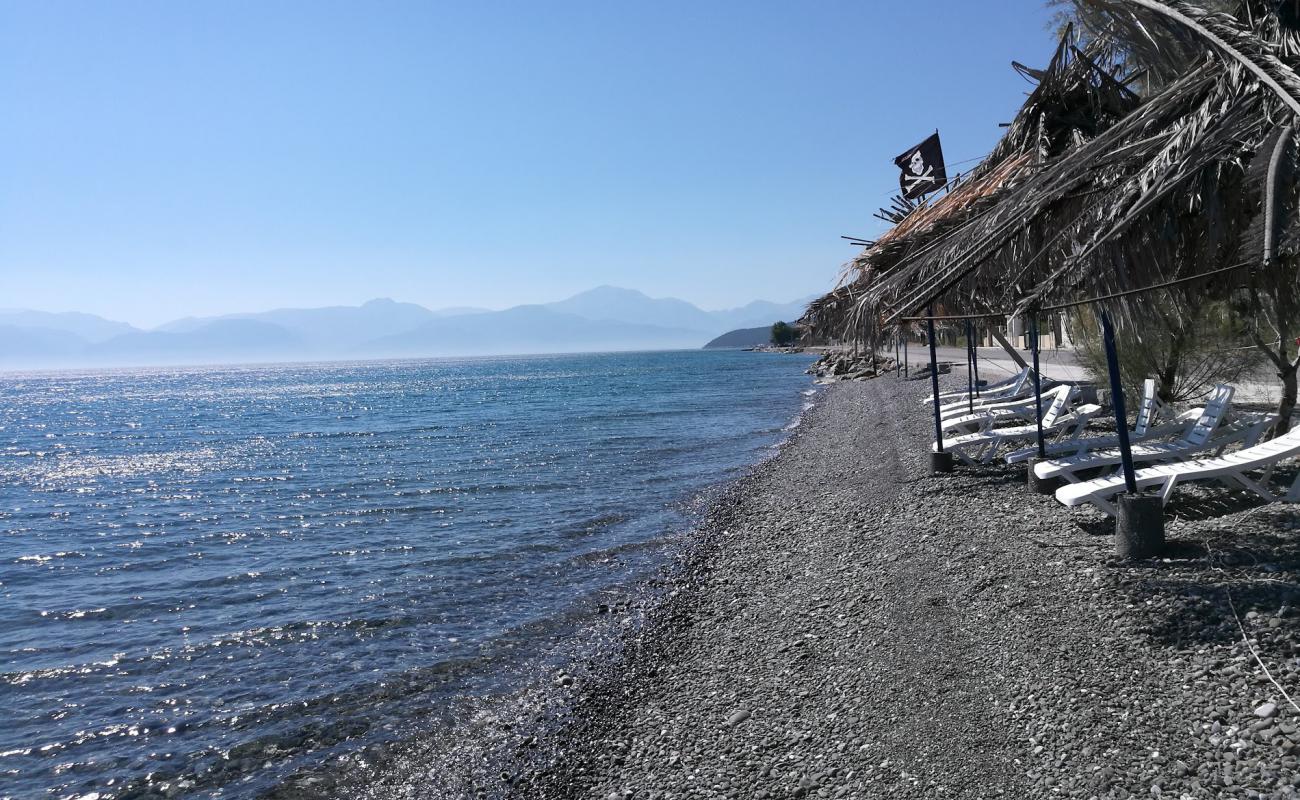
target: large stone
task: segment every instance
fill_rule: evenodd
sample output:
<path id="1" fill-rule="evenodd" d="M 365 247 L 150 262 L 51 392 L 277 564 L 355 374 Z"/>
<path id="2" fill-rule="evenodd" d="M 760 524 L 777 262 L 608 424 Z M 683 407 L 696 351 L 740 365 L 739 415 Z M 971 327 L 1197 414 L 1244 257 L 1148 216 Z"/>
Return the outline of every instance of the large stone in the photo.
<path id="1" fill-rule="evenodd" d="M 1040 478 L 1036 475 L 1034 467 L 1041 460 L 1036 457 L 1031 457 L 1028 462 L 1027 479 L 1027 484 L 1030 490 L 1036 493 L 1045 495 L 1054 493 L 1060 482 L 1058 478 Z"/>
<path id="2" fill-rule="evenodd" d="M 1122 559 L 1142 559 L 1154 557 L 1164 550 L 1164 528 L 1163 503 L 1158 495 L 1124 493 L 1118 497 L 1118 512 L 1116 520 L 1116 554 Z"/>
<path id="3" fill-rule="evenodd" d="M 954 458 L 951 452 L 930 452 L 930 469 L 932 474 L 951 473 L 954 466 Z"/>

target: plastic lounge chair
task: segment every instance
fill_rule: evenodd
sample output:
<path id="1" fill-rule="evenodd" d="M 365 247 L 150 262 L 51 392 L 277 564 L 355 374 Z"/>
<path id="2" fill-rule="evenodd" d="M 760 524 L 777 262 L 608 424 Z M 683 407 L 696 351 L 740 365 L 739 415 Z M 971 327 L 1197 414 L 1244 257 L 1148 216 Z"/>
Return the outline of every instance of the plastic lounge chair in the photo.
<path id="1" fill-rule="evenodd" d="M 1172 441 L 1144 443 L 1131 447 L 1134 462 L 1174 460 L 1199 454 L 1211 449 L 1220 451 L 1228 445 L 1246 438 L 1251 432 L 1255 418 L 1243 418 L 1228 426 L 1223 425 L 1230 411 L 1234 388 L 1226 385 L 1217 385 L 1213 391 L 1204 409 L 1189 430 L 1181 437 Z M 1118 447 L 1111 448 L 1056 458 L 1034 464 L 1035 473 L 1040 479 L 1061 478 L 1070 482 L 1079 482 L 1078 473 L 1098 468 L 1121 464 L 1122 459 Z"/>
<path id="2" fill-rule="evenodd" d="M 1134 472 L 1138 489 L 1159 486 L 1162 503 L 1166 503 L 1177 484 L 1193 481 L 1217 479 L 1232 488 L 1246 488 L 1270 503 L 1280 499 L 1266 487 L 1278 462 L 1300 455 L 1300 427 L 1272 440 L 1216 457 L 1179 462 L 1149 467 Z M 1116 510 L 1110 498 L 1126 490 L 1126 482 L 1121 474 L 1060 487 L 1056 493 L 1057 499 L 1069 507 L 1091 502 L 1112 517 Z M 1290 502 L 1300 501 L 1300 476 L 1281 499 Z M 1262 470 L 1262 475 L 1257 479 L 1248 478 L 1247 473 Z"/>
<path id="3" fill-rule="evenodd" d="M 1229 445 L 1242 442 L 1249 446 L 1254 444 L 1262 434 L 1269 420 L 1267 415 L 1245 415 L 1229 424 L 1223 424 L 1231 405 L 1233 386 L 1219 385 L 1214 391 L 1204 411 L 1189 432 L 1181 438 L 1173 441 L 1143 444 L 1130 448 L 1134 462 L 1167 461 L 1180 460 L 1209 451 L 1215 456 L 1220 455 Z M 1122 457 L 1118 448 L 1053 459 L 1035 464 L 1035 473 L 1039 479 L 1062 478 L 1069 482 L 1079 482 L 1078 473 L 1097 468 L 1121 464 Z"/>
<path id="4" fill-rule="evenodd" d="M 1166 407 L 1157 394 L 1154 378 L 1144 380 L 1143 397 L 1134 429 L 1130 433 L 1130 442 L 1135 443 L 1187 433 L 1187 428 L 1202 414 L 1203 409 L 1182 413 L 1171 422 L 1161 425 L 1155 424 Z M 1093 450 L 1118 447 L 1118 435 L 1085 438 L 1076 436 L 1052 443 L 1045 450 L 1047 455 L 1058 457 L 1081 454 Z M 1006 454 L 1003 459 L 1009 463 L 1024 461 L 1037 455 L 1037 447 L 1026 447 Z"/>
<path id="5" fill-rule="evenodd" d="M 972 433 L 986 431 L 999 424 L 1012 423 L 1018 421 L 1034 421 L 1037 416 L 1037 404 L 1034 397 L 1029 397 L 993 404 L 977 410 L 972 414 L 962 414 L 940 419 L 944 433 Z M 1059 397 L 1064 397 L 1067 404 L 1078 396 L 1080 390 L 1077 386 L 1062 384 L 1042 393 L 1042 400 L 1048 407 Z"/>
<path id="6" fill-rule="evenodd" d="M 1085 455 L 1094 451 L 1118 448 L 1119 440 L 1117 433 L 1101 436 L 1067 438 L 1045 444 L 1045 453 L 1050 458 L 1060 458 Z M 1130 431 L 1130 444 L 1151 443 L 1171 438 L 1184 436 L 1204 412 L 1204 408 L 1196 407 L 1180 413 L 1168 422 L 1149 427 L 1144 436 L 1137 436 L 1134 431 Z M 1022 462 L 1038 455 L 1036 446 L 1029 446 L 1008 453 L 1004 458 L 1009 463 Z"/>
<path id="7" fill-rule="evenodd" d="M 1002 446 L 1007 443 L 1037 437 L 1038 424 L 1028 424 L 994 429 L 943 439 L 944 450 L 952 453 L 967 464 L 988 463 L 994 459 Z M 1072 413 L 1066 413 L 1066 407 L 1072 395 L 1068 392 L 1058 392 L 1042 418 L 1043 434 L 1076 436 L 1102 408 L 1094 403 L 1078 406 Z M 931 449 L 938 450 L 936 444 Z"/>
<path id="8" fill-rule="evenodd" d="M 971 399 L 962 399 L 943 403 L 940 407 L 941 417 L 950 417 L 978 413 L 983 410 L 1003 403 L 1029 399 L 1033 397 L 1034 388 L 1031 375 L 1024 384 L 1013 391 L 991 397 L 987 396 Z M 1059 385 L 1061 382 L 1046 378 L 1041 378 L 1041 385 L 1044 392 Z"/>
<path id="9" fill-rule="evenodd" d="M 979 399 L 990 398 L 1005 399 L 1006 396 L 1012 396 L 1018 393 L 1024 386 L 1030 375 L 1030 368 L 1025 367 L 1018 372 L 1003 380 L 979 388 Z M 970 393 L 966 389 L 952 392 L 940 393 L 939 398 L 941 405 L 950 404 L 954 401 L 966 402 Z M 934 399 L 931 395 L 922 399 L 923 404 L 933 404 Z"/>

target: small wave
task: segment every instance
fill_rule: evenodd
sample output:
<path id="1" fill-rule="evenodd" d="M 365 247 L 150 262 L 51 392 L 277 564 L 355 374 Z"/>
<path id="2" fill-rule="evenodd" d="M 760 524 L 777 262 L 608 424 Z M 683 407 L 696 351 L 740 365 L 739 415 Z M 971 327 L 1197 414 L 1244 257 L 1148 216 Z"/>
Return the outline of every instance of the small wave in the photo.
<path id="1" fill-rule="evenodd" d="M 20 556 L 15 559 L 15 563 L 27 563 L 44 564 L 60 558 L 80 558 L 85 557 L 85 553 L 78 551 L 60 551 L 55 553 L 46 555 L 35 554 Z"/>
<path id="2" fill-rule="evenodd" d="M 606 528 L 613 527 L 630 519 L 626 514 L 611 513 L 576 522 L 562 527 L 558 531 L 559 536 L 568 537 L 588 536 Z"/>
<path id="3" fill-rule="evenodd" d="M 209 447 L 160 453 L 123 455 L 56 455 L 21 467 L 5 470 L 5 477 L 38 485 L 113 478 L 131 478 L 160 473 L 193 475 L 230 465 L 230 459 L 222 459 L 215 450 Z"/>

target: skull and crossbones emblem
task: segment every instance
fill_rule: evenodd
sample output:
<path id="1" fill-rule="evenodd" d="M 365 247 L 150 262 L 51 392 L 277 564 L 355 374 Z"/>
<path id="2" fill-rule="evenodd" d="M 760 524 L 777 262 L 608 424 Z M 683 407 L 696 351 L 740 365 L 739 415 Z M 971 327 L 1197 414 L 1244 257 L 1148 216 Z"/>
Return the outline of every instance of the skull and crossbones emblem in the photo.
<path id="1" fill-rule="evenodd" d="M 902 177 L 906 183 L 906 190 L 910 192 L 919 186 L 929 184 L 934 181 L 934 166 L 926 165 L 919 149 L 911 155 L 908 164 L 908 171 L 912 174 L 906 174 Z"/>

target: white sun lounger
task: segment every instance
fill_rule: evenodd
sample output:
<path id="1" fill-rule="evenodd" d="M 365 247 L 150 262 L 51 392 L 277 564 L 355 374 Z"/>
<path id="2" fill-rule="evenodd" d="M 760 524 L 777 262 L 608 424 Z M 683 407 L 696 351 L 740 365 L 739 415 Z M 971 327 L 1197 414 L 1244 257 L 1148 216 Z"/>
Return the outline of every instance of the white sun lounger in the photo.
<path id="1" fill-rule="evenodd" d="M 945 451 L 951 452 L 963 461 L 970 464 L 988 463 L 994 459 L 1002 446 L 1007 443 L 1037 437 L 1038 425 L 1034 424 L 998 428 L 944 439 L 943 446 Z M 1077 407 L 1072 413 L 1066 414 L 1066 408 L 1071 396 L 1067 391 L 1056 394 L 1042 418 L 1042 428 L 1044 435 L 1057 435 L 1076 436 L 1101 409 L 1097 404 L 1087 404 Z M 937 451 L 939 446 L 936 442 L 931 448 Z"/>
<path id="2" fill-rule="evenodd" d="M 996 398 L 1005 399 L 1006 396 L 1014 396 L 1024 387 L 1030 375 L 1030 368 L 1026 367 L 1018 372 L 1003 380 L 979 388 L 979 395 L 977 399 Z M 966 390 L 941 393 L 939 397 L 941 405 L 951 405 L 953 401 L 966 402 L 970 393 Z M 934 400 L 933 396 L 927 396 L 921 401 L 925 404 L 933 404 Z"/>
<path id="3" fill-rule="evenodd" d="M 1202 415 L 1203 409 L 1199 408 L 1182 413 L 1172 421 L 1159 425 L 1155 424 L 1165 408 L 1156 391 L 1155 380 L 1147 379 L 1144 383 L 1143 397 L 1134 429 L 1130 433 L 1130 443 L 1156 440 L 1186 433 L 1191 424 Z M 1067 438 L 1048 444 L 1045 448 L 1045 454 L 1054 457 L 1083 454 L 1089 451 L 1117 447 L 1119 443 L 1118 434 L 1105 436 Z M 1036 445 L 1012 451 L 1003 457 L 1007 463 L 1017 463 L 1036 456 L 1038 452 Z"/>
<path id="4" fill-rule="evenodd" d="M 1118 448 L 1119 438 L 1116 433 L 1100 436 L 1067 438 L 1045 444 L 1045 453 L 1050 458 L 1063 458 L 1071 456 L 1082 456 L 1094 451 Z M 1150 443 L 1174 437 L 1184 436 L 1203 413 L 1204 409 L 1200 407 L 1195 407 L 1179 414 L 1170 421 L 1149 427 L 1144 436 L 1138 436 L 1130 430 L 1130 444 Z M 1008 453 L 1004 458 L 1009 463 L 1023 462 L 1038 455 L 1036 446 L 1029 446 Z"/>
<path id="5" fill-rule="evenodd" d="M 1266 420 L 1261 417 L 1243 417 L 1224 429 L 1220 429 L 1229 411 L 1234 390 L 1232 386 L 1220 385 L 1215 388 L 1203 412 L 1189 432 L 1179 440 L 1141 444 L 1130 448 L 1134 462 L 1167 461 L 1183 459 L 1208 451 L 1220 454 L 1228 445 L 1243 441 L 1250 446 L 1263 432 Z M 1035 475 L 1041 479 L 1062 478 L 1070 482 L 1078 482 L 1077 473 L 1121 463 L 1122 457 L 1118 447 L 1094 452 L 1043 461 L 1034 465 Z"/>
<path id="6" fill-rule="evenodd" d="M 944 433 L 972 433 L 986 431 L 997 425 L 1020 421 L 1033 422 L 1037 417 L 1037 405 L 1034 396 L 990 405 L 972 414 L 962 414 L 940 419 Z M 1081 391 L 1077 386 L 1062 384 L 1042 393 L 1042 399 L 1045 406 L 1049 406 L 1059 397 L 1063 397 L 1066 403 L 1073 401 Z"/>
<path id="7" fill-rule="evenodd" d="M 941 417 L 949 417 L 977 413 L 1000 404 L 1029 399 L 1033 397 L 1034 388 L 1031 374 L 1022 385 L 1011 391 L 990 397 L 986 395 L 971 399 L 961 399 L 943 403 L 940 407 Z M 1041 378 L 1041 387 L 1044 392 L 1059 385 L 1059 381 L 1046 378 Z"/>
<path id="8" fill-rule="evenodd" d="M 1166 504 L 1177 484 L 1192 481 L 1217 479 L 1233 488 L 1241 487 L 1253 492 L 1270 503 L 1279 499 L 1267 486 L 1276 465 L 1283 460 L 1300 456 L 1300 428 L 1294 428 L 1288 433 L 1266 442 L 1217 457 L 1178 462 L 1145 468 L 1134 472 L 1138 489 L 1158 486 L 1162 502 Z M 1057 499 L 1069 507 L 1091 502 L 1112 517 L 1116 510 L 1110 498 L 1126 490 L 1126 482 L 1122 474 L 1061 487 L 1056 492 Z M 1289 502 L 1300 500 L 1300 476 L 1281 499 Z M 1246 473 L 1262 470 L 1262 475 L 1257 479 L 1249 478 Z"/>

